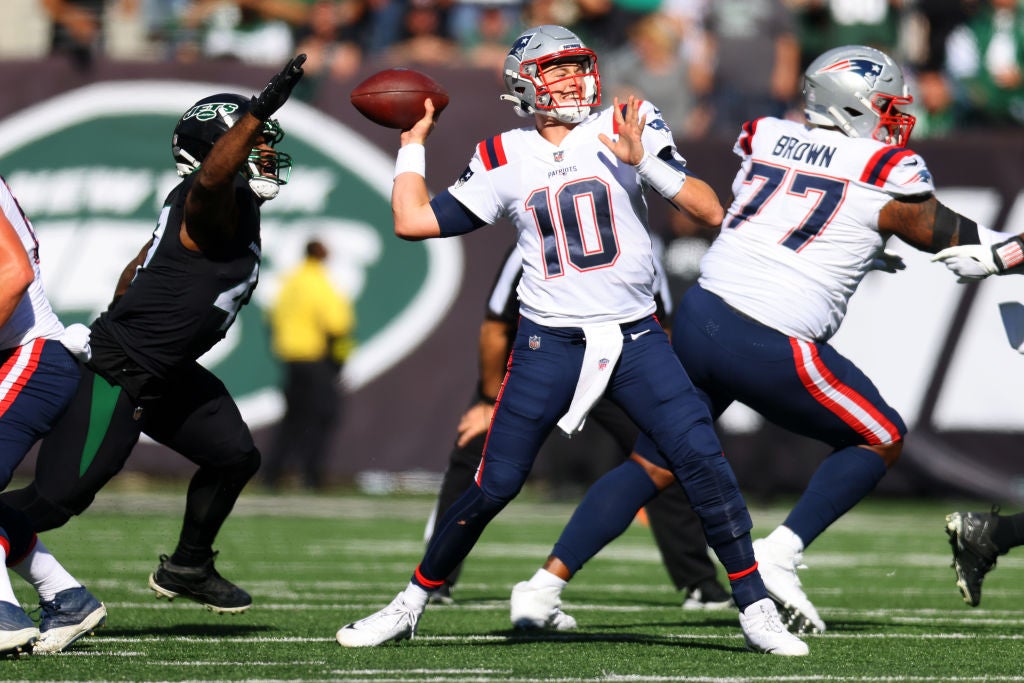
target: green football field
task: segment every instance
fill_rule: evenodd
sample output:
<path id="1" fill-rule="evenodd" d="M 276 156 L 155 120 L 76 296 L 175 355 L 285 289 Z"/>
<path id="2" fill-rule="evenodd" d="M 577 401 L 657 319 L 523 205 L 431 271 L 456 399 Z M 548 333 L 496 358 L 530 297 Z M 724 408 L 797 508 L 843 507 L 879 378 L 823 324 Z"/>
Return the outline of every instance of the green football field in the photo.
<path id="1" fill-rule="evenodd" d="M 1024 554 L 1004 556 L 987 580 L 981 607 L 966 607 L 955 588 L 943 516 L 952 509 L 985 509 L 982 502 L 869 500 L 838 523 L 806 553 L 802 581 L 830 628 L 826 634 L 809 637 L 810 657 L 791 659 L 746 652 L 735 612 L 690 612 L 680 609 L 681 596 L 671 587 L 648 530 L 637 524 L 585 567 L 564 594 L 564 609 L 578 619 L 580 630 L 565 634 L 521 634 L 510 629 L 507 600 L 512 584 L 530 576 L 546 555 L 571 511 L 570 505 L 548 503 L 528 490 L 492 523 L 467 562 L 454 606 L 429 606 L 414 640 L 370 649 L 343 649 L 333 639 L 338 627 L 382 607 L 404 586 L 422 550 L 422 531 L 434 499 L 420 495 L 376 497 L 352 494 L 310 496 L 245 494 L 219 537 L 218 570 L 253 593 L 254 607 L 243 615 L 216 615 L 189 601 L 156 601 L 145 582 L 159 555 L 173 550 L 184 492 L 184 484 L 150 492 L 105 491 L 86 515 L 43 537 L 51 549 L 109 607 L 107 625 L 63 654 L 0 660 L 0 680 L 183 681 L 687 681 L 1024 681 Z M 754 507 L 755 537 L 767 533 L 785 515 L 783 507 Z M 24 603 L 35 602 L 31 588 L 13 575 L 17 594 Z"/>

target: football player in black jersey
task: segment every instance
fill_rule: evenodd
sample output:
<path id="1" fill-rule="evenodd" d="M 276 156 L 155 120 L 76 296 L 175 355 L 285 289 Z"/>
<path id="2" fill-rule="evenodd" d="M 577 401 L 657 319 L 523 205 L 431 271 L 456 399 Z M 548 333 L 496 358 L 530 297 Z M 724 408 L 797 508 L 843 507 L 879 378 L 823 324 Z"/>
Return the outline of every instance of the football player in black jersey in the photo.
<path id="1" fill-rule="evenodd" d="M 168 195 L 152 238 L 123 272 L 110 305 L 91 325 L 91 353 L 77 394 L 63 419 L 40 447 L 34 481 L 26 488 L 4 494 L 6 502 L 25 511 L 38 532 L 58 527 L 87 508 L 98 491 L 122 468 L 142 432 L 199 465 L 189 485 L 182 529 L 174 554 L 163 557 L 148 583 L 159 597 L 192 599 L 217 612 L 242 612 L 252 604 L 251 596 L 215 571 L 213 543 L 241 491 L 260 466 L 260 458 L 249 429 L 223 383 L 196 360 L 223 337 L 257 283 L 261 256 L 260 205 L 275 196 L 290 174 L 291 159 L 274 148 L 284 136 L 273 114 L 285 103 L 302 74 L 305 55 L 298 55 L 273 77 L 261 93 L 251 98 L 225 92 L 206 97 L 187 109 L 173 131 L 172 152 L 182 180 Z"/>

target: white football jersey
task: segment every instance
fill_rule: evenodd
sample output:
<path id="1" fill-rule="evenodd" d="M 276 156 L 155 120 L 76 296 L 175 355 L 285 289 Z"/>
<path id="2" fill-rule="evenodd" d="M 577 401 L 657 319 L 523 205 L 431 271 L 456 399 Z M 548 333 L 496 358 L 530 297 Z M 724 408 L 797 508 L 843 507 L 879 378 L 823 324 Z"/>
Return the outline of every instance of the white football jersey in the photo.
<path id="1" fill-rule="evenodd" d="M 10 349 L 19 347 L 36 338 L 58 339 L 62 336 L 64 329 L 51 307 L 44 292 L 38 260 L 38 244 L 31 226 L 6 183 L 0 178 L 0 210 L 17 233 L 33 267 L 35 276 L 26 293 L 9 319 L 0 329 L 0 349 Z"/>
<path id="2" fill-rule="evenodd" d="M 934 183 L 922 157 L 908 149 L 886 145 L 872 139 L 848 137 L 841 133 L 774 118 L 763 118 L 745 124 L 733 150 L 743 161 L 732 185 L 734 199 L 717 238 L 701 261 L 700 285 L 751 318 L 791 336 L 808 341 L 826 341 L 836 333 L 846 313 L 848 302 L 885 242 L 877 227 L 880 209 L 894 197 L 934 193 Z"/>
<path id="3" fill-rule="evenodd" d="M 507 216 L 517 229 L 517 247 L 523 262 L 523 276 L 518 287 L 521 314 L 540 324 L 552 326 L 579 326 L 592 323 L 632 321 L 653 313 L 656 265 L 647 224 L 647 209 L 641 180 L 633 167 L 618 160 L 597 137 L 600 132 L 614 138 L 616 130 L 612 108 L 591 115 L 571 130 L 559 147 L 548 142 L 532 127 L 508 131 L 479 143 L 464 175 L 448 190 L 459 202 L 488 224 Z M 642 137 L 643 144 L 653 155 L 667 147 L 675 150 L 671 132 L 653 105 L 643 102 L 639 113 L 648 117 Z"/>

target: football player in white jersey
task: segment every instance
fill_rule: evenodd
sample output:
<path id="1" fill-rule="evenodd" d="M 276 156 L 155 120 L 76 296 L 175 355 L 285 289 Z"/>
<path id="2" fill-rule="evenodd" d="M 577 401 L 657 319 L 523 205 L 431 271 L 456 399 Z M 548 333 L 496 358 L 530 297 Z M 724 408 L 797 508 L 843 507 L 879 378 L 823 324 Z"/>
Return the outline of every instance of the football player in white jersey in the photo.
<path id="1" fill-rule="evenodd" d="M 431 590 L 437 588 L 469 552 L 488 523 L 521 490 L 542 442 L 556 425 L 570 435 L 579 429 L 595 402 L 606 394 L 658 443 L 701 518 L 708 541 L 728 572 L 746 643 L 753 650 L 782 655 L 807 655 L 807 645 L 785 630 L 755 566 L 749 514 L 711 423 L 711 417 L 673 353 L 654 313 L 655 258 L 646 224 L 645 186 L 650 186 L 702 225 L 715 225 L 724 213 L 710 186 L 686 173 L 670 132 L 655 106 L 635 100 L 600 111 L 600 83 L 596 56 L 570 30 L 548 24 L 527 30 L 516 40 L 504 64 L 505 98 L 533 124 L 480 142 L 466 170 L 453 186 L 430 200 L 424 176 L 424 143 L 433 126 L 433 106 L 426 100 L 426 115 L 401 137 L 392 198 L 396 234 L 407 240 L 459 235 L 506 217 L 513 223 L 524 268 L 519 290 L 521 320 L 474 483 L 437 522 L 432 539 L 408 586 L 383 610 L 339 629 L 336 636 L 342 646 L 363 647 L 412 637 Z M 545 626 L 558 619 L 562 578 L 541 571 L 519 594 L 516 609 L 525 622 Z M 643 468 L 634 461 L 631 475 L 645 489 L 653 487 Z"/>
<path id="2" fill-rule="evenodd" d="M 62 344 L 66 331 L 54 313 L 43 289 L 38 255 L 39 245 L 31 225 L 5 181 L 0 177 L 0 491 L 8 485 L 14 471 L 33 445 L 49 431 L 69 405 L 80 380 L 81 370 L 71 351 Z M 0 571 L 0 656 L 25 652 L 51 653 L 60 651 L 105 622 L 106 607 L 64 569 L 38 538 L 26 516 L 6 503 L 0 503 L 0 566 L 8 566 L 34 586 L 39 594 L 41 617 L 38 627 L 21 608 L 6 571 Z"/>
<path id="3" fill-rule="evenodd" d="M 907 427 L 861 370 L 827 343 L 841 325 L 850 298 L 867 272 L 876 267 L 894 272 L 903 262 L 883 250 L 886 240 L 893 235 L 921 250 L 934 253 L 949 247 L 983 249 L 1005 238 L 938 203 L 926 161 L 906 147 L 915 119 L 899 109 L 911 101 L 900 69 L 886 54 L 866 46 L 845 46 L 826 51 L 809 65 L 804 78 L 805 123 L 767 117 L 745 123 L 733 150 L 742 160 L 732 188 L 734 197 L 719 236 L 702 259 L 700 281 L 684 294 L 674 321 L 671 343 L 691 379 L 716 419 L 733 401 L 740 401 L 790 431 L 820 440 L 833 448 L 782 525 L 754 544 L 759 569 L 769 592 L 781 608 L 788 628 L 797 632 L 822 632 L 827 627 L 802 589 L 797 573 L 804 549 L 832 523 L 868 494 L 899 456 Z M 641 487 L 623 488 L 618 483 L 627 477 L 613 469 L 590 488 L 543 567 L 560 575 L 571 574 L 629 525 L 629 512 L 645 505 Z M 642 434 L 632 457 L 643 464 L 658 489 L 671 483 L 670 465 L 655 445 Z M 595 516 L 594 509 L 607 510 L 609 497 L 632 498 L 617 520 Z M 594 532 L 595 520 L 605 525 L 604 534 Z"/>

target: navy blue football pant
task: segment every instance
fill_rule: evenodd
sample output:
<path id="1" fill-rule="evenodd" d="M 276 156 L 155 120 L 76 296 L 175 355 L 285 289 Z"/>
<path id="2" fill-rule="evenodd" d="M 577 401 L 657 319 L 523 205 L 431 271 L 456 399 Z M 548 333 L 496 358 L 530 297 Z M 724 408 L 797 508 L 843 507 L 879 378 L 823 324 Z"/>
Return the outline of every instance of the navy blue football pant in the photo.
<path id="1" fill-rule="evenodd" d="M 582 329 L 544 327 L 522 317 L 519 324 L 502 391 L 497 405 L 475 482 L 439 521 L 414 580 L 427 589 L 438 587 L 469 552 L 488 523 L 521 490 L 542 443 L 569 406 L 580 373 L 585 347 Z M 622 326 L 624 341 L 621 356 L 612 373 L 605 395 L 621 407 L 642 431 L 661 446 L 701 520 L 707 540 L 713 546 L 744 536 L 753 526 L 731 469 L 724 457 L 708 411 L 683 370 L 657 320 L 652 316 Z"/>
<path id="2" fill-rule="evenodd" d="M 787 520 L 786 526 L 802 526 L 798 533 L 807 545 L 846 509 L 869 491 L 886 470 L 880 456 L 859 446 L 888 444 L 902 439 L 907 429 L 899 414 L 884 401 L 874 384 L 856 365 L 825 342 L 810 342 L 793 338 L 757 322 L 727 305 L 722 299 L 697 285 L 685 292 L 674 320 L 671 344 L 715 419 L 734 401 L 740 401 L 774 423 L 795 433 L 822 441 L 835 449 L 833 462 L 821 465 L 827 469 L 846 459 L 847 475 L 834 474 L 820 495 L 821 505 L 833 507 L 814 521 Z M 636 451 L 655 464 L 671 468 L 672 459 L 659 454 L 652 441 L 641 434 Z M 824 499 L 840 499 L 845 502 L 837 506 Z"/>
<path id="3" fill-rule="evenodd" d="M 74 394 L 81 374 L 80 366 L 70 353 L 56 340 L 37 339 L 17 348 L 0 351 L 0 491 L 8 485 L 14 471 L 34 444 L 44 436 L 64 413 Z M 15 565 L 29 552 L 34 541 L 34 531 L 29 521 L 22 512 L 0 501 L 0 545 L 4 545 L 8 565 Z"/>
<path id="4" fill-rule="evenodd" d="M 691 588 L 707 580 L 716 578 L 717 571 L 709 556 L 700 520 L 694 511 L 681 486 L 672 485 L 662 491 L 645 505 L 651 530 L 670 578 L 678 590 Z M 473 482 L 481 461 L 486 435 L 482 434 L 461 447 L 453 446 L 438 496 L 435 518 L 439 520 Z M 590 413 L 586 429 L 590 429 L 592 424 L 597 424 L 604 428 L 616 443 L 623 458 L 627 458 L 632 451 L 639 430 L 617 406 L 607 399 L 601 399 Z M 454 586 L 460 574 L 461 565 L 445 578 L 449 586 Z M 477 399 L 475 392 L 470 406 L 476 403 Z"/>

